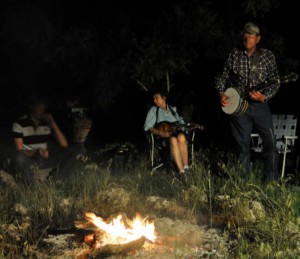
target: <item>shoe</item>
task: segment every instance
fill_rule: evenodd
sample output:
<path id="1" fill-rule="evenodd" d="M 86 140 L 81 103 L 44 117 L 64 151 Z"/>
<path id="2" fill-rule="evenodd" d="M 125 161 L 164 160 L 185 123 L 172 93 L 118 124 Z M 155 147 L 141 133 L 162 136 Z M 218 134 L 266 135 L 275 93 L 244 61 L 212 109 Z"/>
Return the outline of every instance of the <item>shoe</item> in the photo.
<path id="1" fill-rule="evenodd" d="M 185 173 L 180 173 L 180 180 L 184 185 L 187 184 L 187 174 Z"/>
<path id="2" fill-rule="evenodd" d="M 177 171 L 177 172 L 174 173 L 174 176 L 177 180 L 182 181 L 186 178 L 186 175 L 183 171 L 182 173 Z"/>
<path id="3" fill-rule="evenodd" d="M 190 166 L 185 166 L 184 169 L 184 171 L 189 171 L 190 170 Z"/>
<path id="4" fill-rule="evenodd" d="M 191 172 L 190 168 L 186 168 L 185 170 L 184 168 L 184 172 L 186 175 L 190 175 L 191 173 Z"/>

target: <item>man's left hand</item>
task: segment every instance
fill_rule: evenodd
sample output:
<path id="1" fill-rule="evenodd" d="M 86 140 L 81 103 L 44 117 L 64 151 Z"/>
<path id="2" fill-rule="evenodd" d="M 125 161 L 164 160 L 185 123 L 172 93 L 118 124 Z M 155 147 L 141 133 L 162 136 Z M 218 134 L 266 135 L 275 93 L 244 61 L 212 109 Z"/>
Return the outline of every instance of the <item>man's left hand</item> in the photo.
<path id="1" fill-rule="evenodd" d="M 266 100 L 266 96 L 260 92 L 258 91 L 251 91 L 249 94 L 250 98 L 255 101 L 264 102 Z"/>

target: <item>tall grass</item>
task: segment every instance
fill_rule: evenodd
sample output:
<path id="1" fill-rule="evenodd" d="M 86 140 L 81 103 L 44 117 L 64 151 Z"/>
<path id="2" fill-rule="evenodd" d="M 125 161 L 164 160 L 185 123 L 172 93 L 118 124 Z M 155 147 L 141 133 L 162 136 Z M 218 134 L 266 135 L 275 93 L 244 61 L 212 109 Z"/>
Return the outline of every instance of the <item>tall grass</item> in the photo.
<path id="1" fill-rule="evenodd" d="M 240 176 L 241 168 L 234 163 L 225 168 L 228 179 L 217 185 L 219 190 L 214 194 L 229 196 L 234 205 L 230 206 L 224 206 L 221 212 L 226 216 L 227 226 L 227 230 L 232 236 L 238 240 L 238 245 L 234 251 L 234 255 L 239 258 L 251 258 L 255 257 L 264 258 L 275 258 L 280 257 L 284 258 L 288 257 L 295 258 L 300 255 L 299 242 L 300 242 L 299 221 L 299 210 L 300 194 L 299 190 L 292 190 L 284 181 L 280 182 L 262 183 L 260 179 L 262 173 L 260 169 L 253 170 L 247 181 Z M 254 203 L 261 204 L 265 214 L 255 220 L 249 219 L 249 215 L 245 214 L 250 212 Z"/>
<path id="2" fill-rule="evenodd" d="M 64 182 L 56 182 L 49 180 L 45 182 L 38 182 L 29 187 L 21 184 L 19 189 L 4 188 L 0 190 L 0 258 L 18 258 L 36 256 L 37 250 L 50 228 L 73 228 L 75 220 L 81 220 L 85 212 L 91 211 L 105 217 L 118 212 L 120 208 L 99 200 L 99 193 L 104 193 L 112 188 L 121 188 L 130 193 L 130 201 L 126 207 L 124 213 L 133 214 L 138 211 L 147 212 L 145 205 L 145 197 L 152 195 L 174 200 L 180 205 L 185 207 L 194 215 L 204 214 L 208 217 L 221 214 L 223 232 L 231 238 L 237 240 L 237 244 L 231 251 L 233 258 L 240 258 L 267 257 L 272 258 L 287 255 L 291 257 L 300 255 L 300 194 L 298 190 L 293 190 L 283 182 L 265 184 L 260 181 L 261 172 L 259 168 L 254 169 L 246 182 L 241 176 L 241 169 L 232 158 L 223 159 L 223 155 L 219 154 L 220 159 L 216 168 L 209 153 L 204 151 L 196 153 L 196 160 L 189 173 L 187 183 L 183 184 L 175 178 L 172 173 L 167 174 L 164 168 L 152 175 L 149 166 L 149 159 L 145 154 L 138 157 L 129 157 L 125 167 L 117 174 L 111 174 L 111 162 L 103 164 L 98 161 L 96 156 L 84 168 L 70 179 Z M 4 226 L 9 224 L 20 225 L 26 216 L 22 215 L 14 210 L 15 204 L 21 204 L 26 208 L 30 223 L 30 228 L 26 231 L 17 230 L 15 235 L 10 233 Z M 251 207 L 260 203 L 265 214 L 255 220 L 248 220 L 246 215 Z M 219 196 L 227 197 L 220 203 Z M 218 153 L 213 155 L 218 157 Z"/>

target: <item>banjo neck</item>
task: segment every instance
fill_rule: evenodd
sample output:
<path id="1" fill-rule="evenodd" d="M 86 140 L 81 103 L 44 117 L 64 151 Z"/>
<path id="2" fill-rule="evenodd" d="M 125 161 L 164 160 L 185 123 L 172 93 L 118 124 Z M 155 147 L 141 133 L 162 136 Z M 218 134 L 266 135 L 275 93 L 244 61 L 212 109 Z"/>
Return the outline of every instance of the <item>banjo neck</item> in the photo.
<path id="1" fill-rule="evenodd" d="M 252 91 L 261 91 L 266 89 L 270 87 L 271 85 L 276 84 L 281 84 L 291 82 L 293 81 L 294 82 L 297 80 L 298 76 L 296 73 L 289 73 L 291 74 L 278 78 L 280 79 L 270 81 L 270 82 L 263 83 L 251 88 L 252 89 L 248 89 L 242 92 L 240 96 L 242 97 L 240 98 L 245 98 L 247 97 L 249 92 Z"/>

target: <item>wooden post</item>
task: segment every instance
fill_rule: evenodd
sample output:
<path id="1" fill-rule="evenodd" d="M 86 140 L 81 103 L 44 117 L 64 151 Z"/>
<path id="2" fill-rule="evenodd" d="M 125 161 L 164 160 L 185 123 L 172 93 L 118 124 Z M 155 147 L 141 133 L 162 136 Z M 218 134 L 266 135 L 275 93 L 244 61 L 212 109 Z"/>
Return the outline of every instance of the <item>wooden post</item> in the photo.
<path id="1" fill-rule="evenodd" d="M 167 70 L 166 75 L 167 87 L 167 91 L 170 92 L 170 87 L 169 74 Z"/>
<path id="2" fill-rule="evenodd" d="M 138 80 L 136 80 L 137 84 L 141 86 L 147 93 L 149 90 L 143 83 Z"/>

